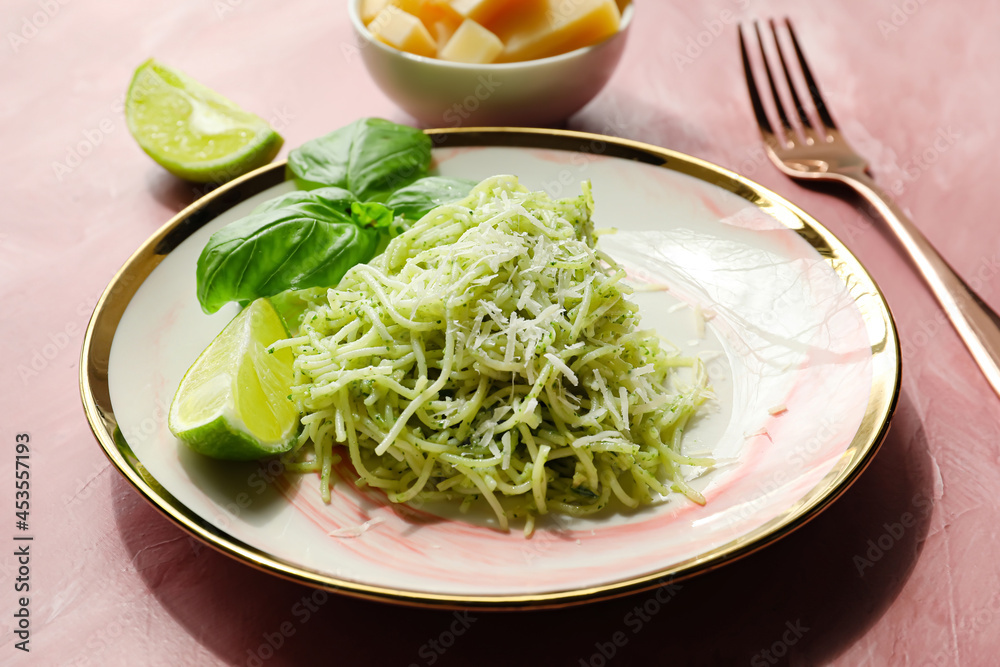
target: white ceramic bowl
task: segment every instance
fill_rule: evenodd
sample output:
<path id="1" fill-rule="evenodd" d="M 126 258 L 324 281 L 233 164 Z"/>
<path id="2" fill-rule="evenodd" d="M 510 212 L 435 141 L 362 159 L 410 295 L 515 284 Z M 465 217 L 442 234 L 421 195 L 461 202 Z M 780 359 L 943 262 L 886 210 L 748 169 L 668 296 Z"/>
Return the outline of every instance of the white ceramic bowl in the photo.
<path id="1" fill-rule="evenodd" d="M 360 0 L 348 0 L 349 11 L 361 57 L 374 80 L 386 95 L 417 120 L 430 127 L 482 126 L 535 126 L 559 123 L 583 107 L 600 92 L 614 71 L 624 48 L 634 9 L 632 1 L 625 6 L 619 31 L 603 42 L 553 57 L 521 62 L 484 65 L 457 63 L 419 56 L 395 49 L 374 38 L 362 22 L 359 9 Z"/>

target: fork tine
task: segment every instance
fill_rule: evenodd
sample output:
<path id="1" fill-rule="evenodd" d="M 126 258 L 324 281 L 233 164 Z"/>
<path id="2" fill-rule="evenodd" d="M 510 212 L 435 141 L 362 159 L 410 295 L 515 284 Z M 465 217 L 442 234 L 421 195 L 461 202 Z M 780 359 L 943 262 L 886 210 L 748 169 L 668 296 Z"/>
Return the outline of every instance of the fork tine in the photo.
<path id="1" fill-rule="evenodd" d="M 769 23 L 781 66 L 784 73 L 786 82 L 789 90 L 799 119 L 805 134 L 811 137 L 812 123 L 803 106 L 797 91 L 797 87 L 793 82 L 781 44 L 779 40 L 776 25 L 772 18 Z"/>
<path id="2" fill-rule="evenodd" d="M 759 127 L 769 137 L 773 137 L 775 133 L 765 112 L 759 93 L 757 85 L 750 62 L 743 31 L 742 23 L 738 28 L 739 32 L 739 41 L 745 76 L 755 116 Z"/>
<path id="3" fill-rule="evenodd" d="M 829 112 L 827 107 L 798 42 L 795 32 L 789 19 L 785 17 L 785 23 L 791 37 L 792 43 L 805 80 L 814 104 L 815 104 L 817 113 L 821 121 L 827 129 L 836 130 L 837 126 Z"/>
<path id="4" fill-rule="evenodd" d="M 759 27 L 759 22 L 755 21 L 754 26 L 760 51 L 772 96 L 774 104 L 786 136 L 787 141 L 792 140 L 794 131 L 792 126 L 785 111 L 784 106 L 779 95 L 775 80 L 767 57 L 764 48 L 764 43 L 762 39 Z"/>

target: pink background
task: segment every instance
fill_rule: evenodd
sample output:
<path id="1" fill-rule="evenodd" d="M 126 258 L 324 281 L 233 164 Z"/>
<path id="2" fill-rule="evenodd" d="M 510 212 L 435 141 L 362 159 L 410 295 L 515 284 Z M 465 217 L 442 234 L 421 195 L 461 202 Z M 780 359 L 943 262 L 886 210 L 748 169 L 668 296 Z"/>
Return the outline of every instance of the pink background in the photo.
<path id="1" fill-rule="evenodd" d="M 15 1 L 2 5 L 0 56 L 3 212 L 0 216 L 0 336 L 3 342 L 1 505 L 9 508 L 0 551 L 0 663 L 58 665 L 293 665 L 318 660 L 354 665 L 579 664 L 701 664 L 984 665 L 994 663 L 1000 647 L 1000 455 L 1000 405 L 897 247 L 852 204 L 804 189 L 781 177 L 762 155 L 739 66 L 735 28 L 719 19 L 791 15 L 842 129 L 950 263 L 994 306 L 1000 306 L 996 189 L 988 173 L 997 147 L 1000 7 L 997 3 L 878 0 L 805 4 L 778 0 L 714 0 L 697 3 L 642 0 L 621 67 L 605 91 L 568 126 L 661 144 L 733 168 L 790 198 L 838 234 L 868 267 L 885 292 L 899 325 L 905 363 L 900 404 L 890 436 L 867 472 L 841 500 L 805 528 L 759 553 L 660 595 L 646 594 L 560 611 L 500 614 L 414 610 L 324 595 L 253 570 L 201 546 L 153 510 L 109 467 L 82 414 L 77 380 L 81 338 L 94 303 L 116 270 L 145 238 L 200 193 L 166 174 L 142 154 L 126 130 L 121 102 L 134 67 L 154 55 L 272 121 L 292 147 L 365 115 L 408 121 L 373 85 L 350 50 L 350 29 L 342 1 L 182 0 L 135 3 Z M 15 650 L 11 624 L 15 605 L 13 448 L 21 431 L 31 435 L 31 654 Z M 690 46 L 691 63 L 677 59 Z"/>

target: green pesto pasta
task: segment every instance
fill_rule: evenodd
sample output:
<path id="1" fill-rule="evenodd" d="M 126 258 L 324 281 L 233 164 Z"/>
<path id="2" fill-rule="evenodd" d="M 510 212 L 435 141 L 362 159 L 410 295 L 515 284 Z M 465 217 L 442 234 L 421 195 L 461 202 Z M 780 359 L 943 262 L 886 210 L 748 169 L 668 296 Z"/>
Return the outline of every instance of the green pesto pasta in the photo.
<path id="1" fill-rule="evenodd" d="M 525 189 L 510 175 L 484 180 L 462 201 L 435 209 L 390 242 L 383 254 L 350 270 L 339 284 L 306 311 L 296 337 L 284 342 L 295 350 L 295 398 L 301 406 L 304 427 L 296 449 L 286 458 L 292 469 L 321 472 L 323 497 L 329 499 L 332 464 L 345 448 L 362 484 L 382 489 L 393 502 L 456 499 L 471 503 L 481 498 L 494 510 L 501 529 L 508 529 L 508 518 L 525 517 L 529 532 L 537 515 L 554 512 L 580 516 L 598 512 L 614 499 L 631 508 L 678 490 L 697 502 L 705 501 L 680 475 L 680 466 L 710 466 L 713 461 L 682 456 L 681 441 L 685 427 L 709 394 L 701 361 L 662 349 L 655 331 L 643 330 L 621 267 L 595 248 L 590 187 L 586 182 L 581 197 L 559 200 Z M 680 382 L 678 368 L 692 368 Z"/>

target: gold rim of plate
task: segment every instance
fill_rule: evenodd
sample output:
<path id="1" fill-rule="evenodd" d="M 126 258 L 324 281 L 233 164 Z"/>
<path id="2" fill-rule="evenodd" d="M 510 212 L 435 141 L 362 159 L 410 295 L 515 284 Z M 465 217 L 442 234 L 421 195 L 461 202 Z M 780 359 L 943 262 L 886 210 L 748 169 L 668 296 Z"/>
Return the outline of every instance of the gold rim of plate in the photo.
<path id="1" fill-rule="evenodd" d="M 178 213 L 142 245 L 119 270 L 101 296 L 87 328 L 81 356 L 80 387 L 85 412 L 95 436 L 112 464 L 144 497 L 176 524 L 221 552 L 254 567 L 296 582 L 356 597 L 424 607 L 520 609 L 567 606 L 640 592 L 711 570 L 763 548 L 805 524 L 844 493 L 869 464 L 887 434 L 899 392 L 901 368 L 898 336 L 885 297 L 863 266 L 832 233 L 798 207 L 745 177 L 691 156 L 644 143 L 577 131 L 522 128 L 468 128 L 427 130 L 435 147 L 513 147 L 586 152 L 636 161 L 683 173 L 731 192 L 764 210 L 807 241 L 846 284 L 867 325 L 872 355 L 872 384 L 868 405 L 855 437 L 835 466 L 809 493 L 778 517 L 734 541 L 658 571 L 643 576 L 590 587 L 537 594 L 472 596 L 438 594 L 366 585 L 318 573 L 281 560 L 239 540 L 210 524 L 179 502 L 148 473 L 120 433 L 110 398 L 108 362 L 115 331 L 134 294 L 163 258 L 199 228 L 238 203 L 285 180 L 285 161 L 258 169 L 210 193 Z"/>

